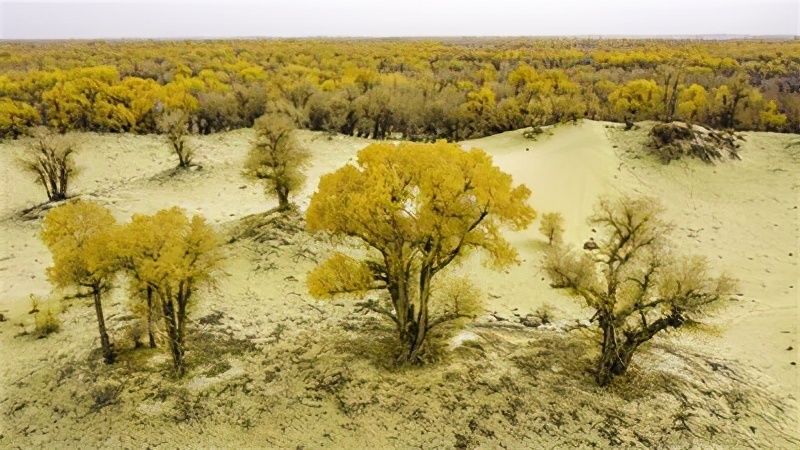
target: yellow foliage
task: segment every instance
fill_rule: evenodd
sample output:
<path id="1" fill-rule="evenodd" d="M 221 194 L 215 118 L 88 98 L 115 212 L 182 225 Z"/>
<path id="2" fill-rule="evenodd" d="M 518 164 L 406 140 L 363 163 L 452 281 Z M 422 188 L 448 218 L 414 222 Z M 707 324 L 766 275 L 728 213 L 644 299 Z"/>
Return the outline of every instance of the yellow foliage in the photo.
<path id="1" fill-rule="evenodd" d="M 456 144 L 439 141 L 433 144 L 411 143 L 391 144 L 385 143 L 371 144 L 358 153 L 358 166 L 349 165 L 322 177 L 317 191 L 312 197 L 307 216 L 309 229 L 360 238 L 378 250 L 387 251 L 400 243 L 411 246 L 434 245 L 427 251 L 434 262 L 443 263 L 454 250 L 459 256 L 478 248 L 485 250 L 493 263 L 502 266 L 515 262 L 518 254 L 500 234 L 501 226 L 506 225 L 514 229 L 524 229 L 536 215 L 527 202 L 531 190 L 523 185 L 514 187 L 510 176 L 492 164 L 491 157 L 481 149 L 463 150 Z"/>
<path id="2" fill-rule="evenodd" d="M 335 293 L 363 294 L 372 289 L 374 282 L 374 275 L 368 266 L 363 262 L 341 253 L 335 253 L 307 275 L 307 284 L 311 295 L 317 298 L 329 298 Z"/>
<path id="3" fill-rule="evenodd" d="M 256 136 L 245 164 L 245 171 L 249 176 L 267 181 L 267 191 L 277 197 L 279 201 L 279 208 L 284 209 L 289 208 L 289 194 L 302 187 L 305 177 L 302 170 L 307 166 L 310 154 L 305 148 L 300 145 L 294 135 L 295 128 L 290 119 L 283 115 L 269 114 L 258 118 L 254 125 Z"/>
<path id="4" fill-rule="evenodd" d="M 15 138 L 25 133 L 28 129 L 36 124 L 40 119 L 39 113 L 32 107 L 26 103 L 12 100 L 5 98 L 0 98 L 0 139 L 7 137 Z"/>
<path id="5" fill-rule="evenodd" d="M 94 202 L 78 200 L 52 209 L 44 219 L 41 235 L 43 241 L 52 253 L 53 264 L 47 271 L 49 279 L 59 287 L 77 286 L 103 290 L 109 287 L 114 274 L 118 268 L 117 222 L 106 208 Z"/>
<path id="6" fill-rule="evenodd" d="M 659 110 L 663 95 L 663 89 L 654 80 L 638 79 L 629 82 L 619 87 L 609 95 L 609 100 L 617 112 L 626 120 L 641 114 L 646 117 L 651 116 Z"/>
<path id="7" fill-rule="evenodd" d="M 220 248 L 220 238 L 201 216 L 188 217 L 180 208 L 174 207 L 149 215 L 134 215 L 130 223 L 124 226 L 120 235 L 120 253 L 126 262 L 126 266 L 135 268 L 137 278 L 142 282 L 156 287 L 162 295 L 178 292 L 188 282 L 193 288 L 212 281 L 214 273 L 220 266 L 223 257 Z"/>

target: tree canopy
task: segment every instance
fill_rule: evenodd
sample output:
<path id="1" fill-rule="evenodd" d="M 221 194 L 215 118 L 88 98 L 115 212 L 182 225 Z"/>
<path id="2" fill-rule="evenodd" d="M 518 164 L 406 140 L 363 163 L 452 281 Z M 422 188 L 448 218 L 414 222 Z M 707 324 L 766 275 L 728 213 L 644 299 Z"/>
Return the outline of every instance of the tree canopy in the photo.
<path id="1" fill-rule="evenodd" d="M 250 126 L 265 112 L 289 114 L 299 127 L 382 139 L 397 135 L 411 140 L 444 138 L 458 140 L 529 126 L 545 125 L 587 117 L 602 120 L 678 119 L 715 127 L 798 132 L 800 128 L 800 94 L 796 75 L 800 70 L 800 45 L 795 41 L 760 40 L 728 41 L 497 38 L 449 40 L 253 40 L 186 42 L 138 42 L 0 43 L 0 98 L 0 137 L 15 137 L 34 124 L 48 125 L 60 131 L 77 130 L 148 133 L 157 132 L 156 117 L 173 110 L 185 111 L 192 129 L 203 134 Z M 686 101 L 697 100 L 700 86 L 708 93 L 708 107 L 699 112 Z"/>
<path id="2" fill-rule="evenodd" d="M 371 144 L 359 152 L 356 164 L 345 166 L 321 179 L 307 212 L 308 229 L 358 239 L 367 249 L 366 256 L 357 258 L 337 252 L 308 276 L 309 290 L 316 296 L 325 297 L 339 293 L 357 293 L 375 289 L 387 290 L 391 301 L 391 310 L 383 310 L 396 324 L 405 350 L 400 359 L 414 361 L 421 357 L 426 334 L 435 322 L 429 321 L 428 310 L 432 281 L 439 272 L 476 250 L 483 251 L 489 264 L 495 267 L 504 267 L 517 261 L 517 252 L 502 235 L 502 228 L 524 229 L 536 215 L 527 202 L 531 192 L 525 185 L 514 186 L 511 177 L 493 164 L 490 156 L 481 149 L 463 150 L 457 145 L 441 141 L 434 143 Z"/>
<path id="3" fill-rule="evenodd" d="M 93 296 L 104 358 L 107 363 L 114 361 L 114 353 L 106 329 L 102 306 L 102 295 L 112 287 L 114 277 L 119 268 L 117 256 L 118 225 L 115 219 L 107 209 L 97 203 L 79 200 L 58 207 L 50 211 L 44 219 L 41 236 L 44 243 L 51 251 L 53 263 L 47 270 L 48 277 L 52 283 L 59 287 L 87 288 Z"/>

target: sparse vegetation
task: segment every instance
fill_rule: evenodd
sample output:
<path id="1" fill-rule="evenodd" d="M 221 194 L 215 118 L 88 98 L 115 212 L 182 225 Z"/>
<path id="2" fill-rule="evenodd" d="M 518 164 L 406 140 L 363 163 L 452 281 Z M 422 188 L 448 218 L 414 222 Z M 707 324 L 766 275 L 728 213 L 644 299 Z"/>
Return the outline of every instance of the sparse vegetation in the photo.
<path id="1" fill-rule="evenodd" d="M 75 151 L 76 145 L 75 140 L 71 136 L 57 135 L 46 131 L 40 130 L 25 154 L 19 161 L 21 168 L 34 176 L 37 181 L 44 187 L 48 201 L 53 202 L 63 200 L 67 198 L 70 178 L 76 173 L 76 167 L 72 156 Z"/>
<path id="2" fill-rule="evenodd" d="M 458 312 L 452 312 L 431 320 L 430 305 L 437 273 L 475 250 L 483 250 L 491 264 L 499 268 L 517 262 L 517 251 L 499 234 L 502 226 L 520 230 L 528 226 L 536 215 L 527 203 L 530 192 L 525 186 L 513 186 L 511 177 L 492 164 L 491 157 L 480 149 L 465 151 L 456 145 L 440 141 L 433 144 L 372 144 L 359 152 L 357 165 L 347 165 L 321 179 L 307 212 L 307 223 L 310 231 L 319 231 L 359 240 L 368 250 L 364 256 L 356 257 L 337 252 L 308 275 L 308 286 L 312 295 L 323 298 L 342 293 L 356 294 L 378 289 L 388 293 L 392 308 L 370 305 L 373 310 L 387 317 L 395 324 L 403 350 L 398 361 L 416 363 L 422 361 L 427 335 L 434 326 L 463 316 Z"/>
<path id="3" fill-rule="evenodd" d="M 570 289 L 595 311 L 593 318 L 602 334 L 601 349 L 595 373 L 598 384 L 605 386 L 616 377 L 626 372 L 636 351 L 656 335 L 669 328 L 678 328 L 712 310 L 725 298 L 732 293 L 735 285 L 732 279 L 726 276 L 712 277 L 707 260 L 699 257 L 681 257 L 673 255 L 667 237 L 670 228 L 660 217 L 661 211 L 656 199 L 622 197 L 601 200 L 589 221 L 600 232 L 596 250 L 581 252 L 565 247 L 557 247 L 550 252 L 544 263 L 544 269 L 552 281 L 554 287 Z"/>

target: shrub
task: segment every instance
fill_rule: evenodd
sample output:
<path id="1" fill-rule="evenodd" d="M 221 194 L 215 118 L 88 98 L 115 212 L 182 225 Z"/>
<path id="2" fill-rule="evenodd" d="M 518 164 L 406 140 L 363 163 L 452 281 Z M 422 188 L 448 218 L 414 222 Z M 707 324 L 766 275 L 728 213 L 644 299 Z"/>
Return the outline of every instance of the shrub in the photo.
<path id="1" fill-rule="evenodd" d="M 38 338 L 43 338 L 51 334 L 60 330 L 61 325 L 61 321 L 59 317 L 60 312 L 57 306 L 53 305 L 49 305 L 44 307 L 35 314 L 34 319 L 35 324 L 34 335 Z"/>
<path id="2" fill-rule="evenodd" d="M 28 147 L 25 154 L 19 159 L 18 163 L 22 169 L 33 175 L 36 179 L 45 189 L 48 201 L 59 201 L 67 198 L 69 182 L 71 177 L 77 172 L 72 156 L 76 148 L 75 140 L 71 136 L 57 135 L 49 132 L 39 131 L 32 145 Z"/>

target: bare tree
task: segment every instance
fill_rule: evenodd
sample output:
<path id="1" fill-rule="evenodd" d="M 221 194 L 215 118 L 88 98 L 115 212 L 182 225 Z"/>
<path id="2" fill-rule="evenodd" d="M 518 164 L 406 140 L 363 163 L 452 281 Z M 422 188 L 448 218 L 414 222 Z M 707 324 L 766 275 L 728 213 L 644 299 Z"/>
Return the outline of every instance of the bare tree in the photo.
<path id="1" fill-rule="evenodd" d="M 661 210 L 655 199 L 623 197 L 615 200 L 602 199 L 588 222 L 598 230 L 597 248 L 583 253 L 568 248 L 556 247 L 550 252 L 544 263 L 544 268 L 554 287 L 570 289 L 585 301 L 595 312 L 593 318 L 602 333 L 601 352 L 597 362 L 596 377 L 598 384 L 607 385 L 614 377 L 625 373 L 636 350 L 660 332 L 669 328 L 679 328 L 695 317 L 707 312 L 735 288 L 734 280 L 724 275 L 713 278 L 706 260 L 699 257 L 676 257 L 671 254 L 666 236 L 671 227 L 660 219 Z"/>
<path id="2" fill-rule="evenodd" d="M 188 168 L 191 164 L 194 154 L 193 149 L 187 144 L 186 139 L 190 132 L 188 115 L 185 111 L 176 110 L 165 113 L 158 118 L 157 125 L 159 132 L 166 136 L 173 150 L 178 157 L 179 161 L 179 168 Z"/>
<path id="3" fill-rule="evenodd" d="M 52 202 L 66 199 L 70 179 L 77 171 L 72 156 L 75 152 L 76 144 L 74 139 L 70 136 L 60 135 L 47 132 L 39 132 L 33 143 L 19 160 L 19 165 L 26 171 L 34 175 L 45 189 L 48 200 Z"/>

